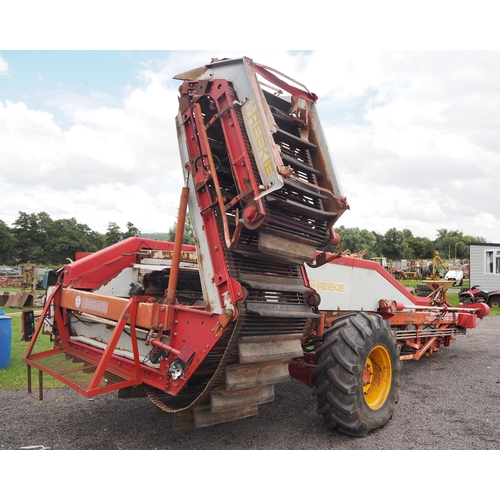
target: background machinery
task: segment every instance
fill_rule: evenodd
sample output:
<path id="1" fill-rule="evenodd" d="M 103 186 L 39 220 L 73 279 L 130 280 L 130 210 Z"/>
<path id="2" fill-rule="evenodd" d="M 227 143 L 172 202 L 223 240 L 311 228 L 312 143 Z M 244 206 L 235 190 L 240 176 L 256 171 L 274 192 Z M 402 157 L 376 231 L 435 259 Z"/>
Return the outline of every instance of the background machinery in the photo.
<path id="1" fill-rule="evenodd" d="M 469 288 L 465 287 L 460 290 L 459 295 L 459 299 L 461 304 L 485 303 L 491 308 L 496 308 L 500 307 L 500 290 L 486 291 L 481 289 L 480 285 L 475 285 Z"/>
<path id="2" fill-rule="evenodd" d="M 259 405 L 274 400 L 274 384 L 289 380 L 290 375 L 312 387 L 326 426 L 360 437 L 388 422 L 398 398 L 401 361 L 434 354 L 489 313 L 484 303 L 452 308 L 447 304 L 445 290 L 438 290 L 430 297 L 415 298 L 377 263 L 321 249 L 340 242 L 332 227 L 348 206 L 331 159 L 317 111 L 317 97 L 303 85 L 272 69 L 244 58 L 216 61 L 174 77 L 180 81 L 177 128 L 185 181 L 180 200 L 175 243 L 133 237 L 69 264 L 51 276 L 48 299 L 23 360 L 28 366 L 29 394 L 41 400 L 43 396 L 42 373 L 52 375 L 88 398 L 114 390 L 121 397 L 148 396 L 157 407 L 174 415 L 174 428 L 203 427 L 256 415 Z M 195 246 L 181 244 L 188 209 L 196 240 Z M 37 338 L 45 332 L 55 341 L 52 350 L 38 350 Z M 39 394 L 33 394 L 31 368 L 39 369 Z"/>

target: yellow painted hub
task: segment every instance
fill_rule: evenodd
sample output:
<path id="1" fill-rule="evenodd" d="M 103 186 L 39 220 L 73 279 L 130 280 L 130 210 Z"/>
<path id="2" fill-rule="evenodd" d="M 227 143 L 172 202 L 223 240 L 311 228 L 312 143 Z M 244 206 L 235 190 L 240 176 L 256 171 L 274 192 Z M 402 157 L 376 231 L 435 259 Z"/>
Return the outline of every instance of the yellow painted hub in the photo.
<path id="1" fill-rule="evenodd" d="M 378 410 L 383 406 L 389 394 L 392 381 L 392 364 L 388 350 L 383 346 L 379 345 L 372 349 L 366 360 L 363 377 L 363 390 L 366 404 L 373 410 Z"/>

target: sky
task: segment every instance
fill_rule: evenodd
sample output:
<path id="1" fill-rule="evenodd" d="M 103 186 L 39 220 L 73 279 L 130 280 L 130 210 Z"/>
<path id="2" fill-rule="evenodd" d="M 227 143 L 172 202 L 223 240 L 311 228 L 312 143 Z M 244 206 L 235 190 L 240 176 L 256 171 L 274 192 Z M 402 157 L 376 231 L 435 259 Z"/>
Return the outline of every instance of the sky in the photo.
<path id="1" fill-rule="evenodd" d="M 196 30 L 196 44 L 183 24 L 173 37 L 147 38 L 159 25 L 154 13 L 149 16 L 151 30 L 132 15 L 125 20 L 142 26 L 143 38 L 127 36 L 128 24 L 113 38 L 100 38 L 94 43 L 81 43 L 81 26 L 63 43 L 51 30 L 58 20 L 47 21 L 39 39 L 28 22 L 29 39 L 13 29 L 0 42 L 0 220 L 11 226 L 21 213 L 47 212 L 52 219 L 72 218 L 103 234 L 111 221 L 125 230 L 130 221 L 143 233 L 166 232 L 174 225 L 182 186 L 182 169 L 175 126 L 179 82 L 172 76 L 208 63 L 214 57 L 248 57 L 291 76 L 319 96 L 318 108 L 338 177 L 350 207 L 337 224 L 383 233 L 392 228 L 412 230 L 413 235 L 435 239 L 438 229 L 456 230 L 492 242 L 500 242 L 500 52 L 495 48 L 485 50 L 478 44 L 471 49 L 464 43 L 415 44 L 412 38 L 395 44 L 382 38 L 377 45 L 368 37 L 349 45 L 350 30 L 332 32 L 332 37 L 307 42 L 305 37 L 290 38 L 288 47 L 258 43 L 251 36 L 234 43 L 223 37 L 212 41 L 214 49 L 197 49 L 215 28 Z M 392 25 L 401 34 L 404 27 L 390 23 L 367 30 L 370 35 Z M 168 25 L 175 24 L 175 16 L 162 19 Z M 66 35 L 75 27 L 64 25 Z M 86 40 L 93 31 L 86 25 Z"/>

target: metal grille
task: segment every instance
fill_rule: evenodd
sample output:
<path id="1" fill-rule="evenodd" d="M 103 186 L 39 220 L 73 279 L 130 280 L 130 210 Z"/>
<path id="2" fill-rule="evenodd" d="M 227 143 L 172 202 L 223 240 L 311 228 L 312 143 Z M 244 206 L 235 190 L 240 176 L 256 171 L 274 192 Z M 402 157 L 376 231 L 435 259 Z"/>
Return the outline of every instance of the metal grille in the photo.
<path id="1" fill-rule="evenodd" d="M 59 375 L 59 379 L 65 379 L 80 387 L 86 391 L 91 381 L 97 367 L 97 363 L 82 358 L 76 355 L 66 352 L 61 352 L 36 359 L 37 364 Z M 123 382 L 128 380 L 114 373 L 106 370 L 100 382 L 98 387 L 103 387 Z"/>

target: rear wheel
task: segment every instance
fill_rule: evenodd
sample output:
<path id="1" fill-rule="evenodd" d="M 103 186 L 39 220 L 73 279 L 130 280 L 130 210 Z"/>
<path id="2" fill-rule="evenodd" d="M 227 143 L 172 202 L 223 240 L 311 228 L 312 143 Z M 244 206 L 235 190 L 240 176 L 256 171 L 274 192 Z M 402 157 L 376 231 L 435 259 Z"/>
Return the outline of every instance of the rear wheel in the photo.
<path id="1" fill-rule="evenodd" d="M 425 284 L 417 284 L 415 288 L 415 293 L 416 295 L 421 297 L 425 297 L 432 293 L 433 292 L 432 288 Z"/>
<path id="2" fill-rule="evenodd" d="M 490 308 L 499 308 L 500 306 L 500 298 L 498 297 L 494 297 L 489 299 L 488 304 Z"/>
<path id="3" fill-rule="evenodd" d="M 339 318 L 333 324 L 331 328 L 324 333 L 322 346 L 317 350 L 318 365 L 313 372 L 316 387 L 312 393 L 319 399 L 317 413 L 322 415 L 326 426 L 330 429 L 338 428 L 338 430 L 352 436 L 363 437 L 373 430 L 381 427 L 389 421 L 393 413 L 398 396 L 401 366 L 395 335 L 391 330 L 390 324 L 378 315 L 369 315 L 365 313 L 352 313 Z"/>

